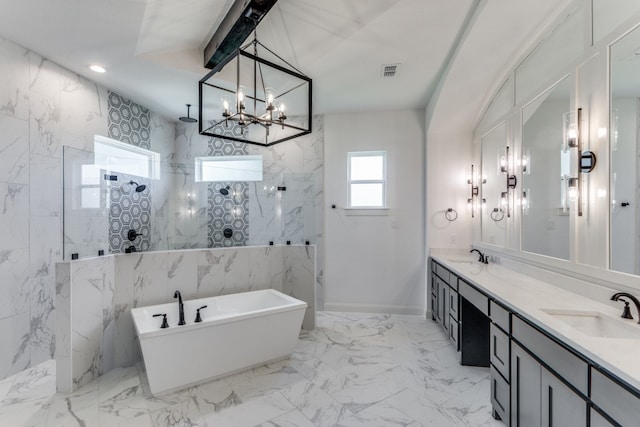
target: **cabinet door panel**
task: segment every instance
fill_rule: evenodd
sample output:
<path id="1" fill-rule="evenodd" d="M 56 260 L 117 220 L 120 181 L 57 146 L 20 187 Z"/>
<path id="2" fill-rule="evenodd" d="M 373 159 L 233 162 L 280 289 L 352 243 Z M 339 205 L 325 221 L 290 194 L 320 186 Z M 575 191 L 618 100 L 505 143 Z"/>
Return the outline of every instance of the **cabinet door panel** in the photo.
<path id="1" fill-rule="evenodd" d="M 590 411 L 590 427 L 614 427 L 614 424 L 612 424 L 592 408 Z"/>
<path id="2" fill-rule="evenodd" d="M 490 329 L 490 360 L 492 365 L 509 381 L 509 351 L 510 341 L 508 336 L 494 324 L 491 322 Z"/>
<path id="3" fill-rule="evenodd" d="M 587 405 L 585 401 L 546 369 L 542 369 L 541 375 L 541 398 L 542 402 L 541 407 L 542 425 L 550 427 L 582 427 L 587 425 L 586 415 L 587 413 Z"/>
<path id="4" fill-rule="evenodd" d="M 450 289 L 448 285 L 442 285 L 442 299 L 443 303 L 442 310 L 442 324 L 444 329 L 448 331 L 449 327 L 449 291 Z"/>
<path id="5" fill-rule="evenodd" d="M 518 427 L 541 427 L 541 396 L 540 392 L 541 382 L 541 368 L 538 362 L 516 344 L 512 341 L 511 358 L 511 426 Z"/>

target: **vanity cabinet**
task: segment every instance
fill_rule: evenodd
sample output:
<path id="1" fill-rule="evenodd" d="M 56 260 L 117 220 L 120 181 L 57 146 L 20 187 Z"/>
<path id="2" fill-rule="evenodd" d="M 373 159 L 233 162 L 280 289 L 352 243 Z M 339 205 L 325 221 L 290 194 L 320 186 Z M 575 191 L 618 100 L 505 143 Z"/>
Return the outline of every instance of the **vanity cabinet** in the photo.
<path id="1" fill-rule="evenodd" d="M 436 300 L 433 316 L 448 332 L 452 342 L 457 348 L 461 365 L 489 366 L 491 385 L 490 395 L 494 417 L 513 427 L 613 427 L 640 426 L 640 390 L 626 384 L 574 347 L 557 339 L 550 331 L 526 318 L 509 306 L 509 302 L 486 294 L 481 287 L 436 263 L 432 263 L 432 299 Z"/>
<path id="2" fill-rule="evenodd" d="M 536 359 L 520 346 L 514 343 L 512 352 L 511 415 L 511 425 L 522 427 L 534 426 L 539 427 L 547 426 L 578 427 L 587 427 L 587 405 L 586 401 L 540 363 Z"/>
<path id="3" fill-rule="evenodd" d="M 640 425 L 640 397 L 637 392 L 633 392 L 624 387 L 604 373 L 599 370 L 591 367 L 591 399 L 595 407 L 597 407 L 610 418 L 622 426 L 627 426 Z M 603 417 L 600 423 L 605 422 L 604 426 L 612 424 L 606 424 Z"/>

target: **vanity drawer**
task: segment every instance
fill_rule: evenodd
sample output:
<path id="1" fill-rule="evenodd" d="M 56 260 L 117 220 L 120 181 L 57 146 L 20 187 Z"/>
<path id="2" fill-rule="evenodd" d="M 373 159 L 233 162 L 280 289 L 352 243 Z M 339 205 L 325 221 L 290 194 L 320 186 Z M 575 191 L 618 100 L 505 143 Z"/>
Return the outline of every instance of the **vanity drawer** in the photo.
<path id="1" fill-rule="evenodd" d="M 460 320 L 459 319 L 459 303 L 458 292 L 457 292 L 452 288 L 450 288 L 449 297 L 449 313 L 452 318 L 456 321 Z"/>
<path id="2" fill-rule="evenodd" d="M 470 303 L 480 310 L 484 315 L 489 316 L 489 311 L 488 309 L 489 305 L 489 301 L 487 297 L 483 294 L 464 281 L 459 279 L 459 286 L 458 293 L 463 297 Z"/>
<path id="3" fill-rule="evenodd" d="M 458 283 L 459 279 L 454 273 L 450 272 L 449 281 L 449 285 L 453 290 L 458 291 Z"/>
<path id="4" fill-rule="evenodd" d="M 605 375 L 592 367 L 591 372 L 591 399 L 594 404 L 618 423 L 623 426 L 627 426 L 638 425 L 638 415 L 640 411 L 640 399 Z"/>
<path id="5" fill-rule="evenodd" d="M 571 384 L 586 397 L 588 394 L 588 364 L 583 360 L 549 338 L 516 316 L 512 317 L 512 336 L 520 342 L 523 347 L 527 348 L 530 352 L 534 354 L 545 364 Z"/>
<path id="6" fill-rule="evenodd" d="M 510 386 L 492 365 L 490 368 L 491 392 L 491 403 L 494 410 L 505 423 L 508 423 L 510 418 Z"/>
<path id="7" fill-rule="evenodd" d="M 490 361 L 493 369 L 499 371 L 502 376 L 508 380 L 510 371 L 509 365 L 510 357 L 510 338 L 502 330 L 492 323 L 490 326 Z"/>
<path id="8" fill-rule="evenodd" d="M 451 316 L 450 315 L 449 332 L 449 337 L 454 346 L 454 348 L 457 352 L 459 349 L 459 323 Z"/>
<path id="9" fill-rule="evenodd" d="M 511 333 L 510 324 L 510 313 L 504 308 L 498 304 L 493 301 L 490 301 L 490 317 L 493 323 L 494 323 L 507 333 Z"/>
<path id="10" fill-rule="evenodd" d="M 445 283 L 449 284 L 450 280 L 450 272 L 446 268 L 439 264 L 436 264 L 436 273 Z"/>

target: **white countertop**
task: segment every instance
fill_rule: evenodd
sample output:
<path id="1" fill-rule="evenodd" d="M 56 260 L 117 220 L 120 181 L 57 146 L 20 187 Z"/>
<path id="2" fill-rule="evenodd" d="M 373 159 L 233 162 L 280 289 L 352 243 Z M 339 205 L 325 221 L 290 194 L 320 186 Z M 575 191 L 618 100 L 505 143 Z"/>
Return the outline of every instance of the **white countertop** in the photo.
<path id="1" fill-rule="evenodd" d="M 622 302 L 615 308 L 534 278 L 518 273 L 496 264 L 481 264 L 477 262 L 477 255 L 456 255 L 445 252 L 432 251 L 432 258 L 504 305 L 573 348 L 596 364 L 601 366 L 640 391 L 640 326 L 637 322 L 639 316 L 631 303 L 631 308 L 634 320 L 621 319 L 620 315 L 624 306 Z M 586 335 L 543 311 L 543 309 L 593 311 L 602 313 L 638 329 L 638 339 L 605 338 Z"/>

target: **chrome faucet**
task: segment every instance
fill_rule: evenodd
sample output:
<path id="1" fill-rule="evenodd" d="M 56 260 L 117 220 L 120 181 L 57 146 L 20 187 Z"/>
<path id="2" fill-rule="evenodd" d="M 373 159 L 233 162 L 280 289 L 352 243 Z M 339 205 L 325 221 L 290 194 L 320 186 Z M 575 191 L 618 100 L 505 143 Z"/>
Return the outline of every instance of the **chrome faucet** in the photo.
<path id="1" fill-rule="evenodd" d="M 629 319 L 633 319 L 630 312 L 629 307 L 629 302 L 621 298 L 627 298 L 632 301 L 635 305 L 637 310 L 640 318 L 640 302 L 637 298 L 630 294 L 625 292 L 618 292 L 611 296 L 611 301 L 621 301 L 625 302 L 625 306 L 621 317 Z M 640 320 L 637 322 L 640 323 Z"/>
<path id="2" fill-rule="evenodd" d="M 178 298 L 179 308 L 179 320 L 178 325 L 184 325 L 186 324 L 184 316 L 184 307 L 182 297 L 180 291 L 176 290 L 174 294 L 174 298 Z"/>
<path id="3" fill-rule="evenodd" d="M 479 254 L 479 258 L 478 261 L 485 264 L 488 264 L 488 259 L 480 250 L 476 249 L 472 249 L 471 251 L 470 249 L 470 253 L 476 252 Z"/>

